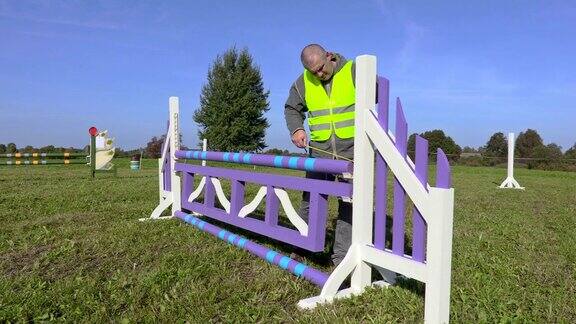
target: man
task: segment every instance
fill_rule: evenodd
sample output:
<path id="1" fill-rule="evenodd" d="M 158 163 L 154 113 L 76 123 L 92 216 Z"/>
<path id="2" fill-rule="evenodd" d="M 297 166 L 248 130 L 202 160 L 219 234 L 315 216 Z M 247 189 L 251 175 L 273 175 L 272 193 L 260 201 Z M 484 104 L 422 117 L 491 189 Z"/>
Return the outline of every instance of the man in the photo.
<path id="1" fill-rule="evenodd" d="M 309 156 L 314 157 L 353 160 L 354 133 L 355 81 L 355 65 L 353 61 L 347 61 L 342 55 L 325 51 L 319 44 L 310 44 L 301 51 L 301 61 L 305 69 L 302 75 L 293 83 L 286 103 L 284 112 L 287 125 L 293 143 L 298 147 L 304 149 L 309 146 Z M 338 204 L 338 216 L 336 224 L 332 258 L 334 265 L 338 265 L 344 257 L 351 243 L 352 219 L 352 205 L 339 199 Z M 300 214 L 305 220 L 308 216 L 309 202 L 309 194 L 304 192 Z M 335 176 L 322 173 L 312 172 L 307 172 L 305 177 L 314 179 L 335 180 Z M 307 134 L 303 126 L 306 112 L 310 132 L 309 145 Z"/>

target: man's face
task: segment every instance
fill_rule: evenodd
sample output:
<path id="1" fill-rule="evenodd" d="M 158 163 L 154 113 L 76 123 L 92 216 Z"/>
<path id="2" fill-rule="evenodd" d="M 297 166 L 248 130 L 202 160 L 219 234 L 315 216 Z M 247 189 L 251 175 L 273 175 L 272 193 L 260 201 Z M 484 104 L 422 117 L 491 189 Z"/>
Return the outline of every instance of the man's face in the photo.
<path id="1" fill-rule="evenodd" d="M 312 56 L 310 60 L 306 69 L 315 75 L 319 80 L 324 81 L 329 80 L 332 76 L 334 68 L 333 64 L 331 60 L 332 54 L 328 53 L 324 55 L 316 55 Z"/>

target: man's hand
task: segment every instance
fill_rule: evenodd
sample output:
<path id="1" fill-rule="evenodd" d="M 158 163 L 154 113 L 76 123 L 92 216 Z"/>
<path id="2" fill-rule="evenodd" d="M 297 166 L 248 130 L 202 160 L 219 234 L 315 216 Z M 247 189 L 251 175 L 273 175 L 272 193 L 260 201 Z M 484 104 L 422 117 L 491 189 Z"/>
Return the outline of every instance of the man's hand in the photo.
<path id="1" fill-rule="evenodd" d="M 307 137 L 306 132 L 302 129 L 300 129 L 295 132 L 292 135 L 291 139 L 294 144 L 299 148 L 306 148 L 307 142 Z"/>

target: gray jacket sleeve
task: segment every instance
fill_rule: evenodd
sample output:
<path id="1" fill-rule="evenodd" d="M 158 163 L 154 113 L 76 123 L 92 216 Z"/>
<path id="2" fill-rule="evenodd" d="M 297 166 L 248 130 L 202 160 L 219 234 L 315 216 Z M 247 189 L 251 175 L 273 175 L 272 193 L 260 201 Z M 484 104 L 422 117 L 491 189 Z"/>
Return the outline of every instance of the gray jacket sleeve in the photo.
<path id="1" fill-rule="evenodd" d="M 304 93 L 303 82 L 302 77 L 295 81 L 290 89 L 289 96 L 285 104 L 284 112 L 286 124 L 291 136 L 297 129 L 303 129 L 303 125 L 305 118 L 305 114 L 307 110 L 306 104 L 304 98 Z"/>

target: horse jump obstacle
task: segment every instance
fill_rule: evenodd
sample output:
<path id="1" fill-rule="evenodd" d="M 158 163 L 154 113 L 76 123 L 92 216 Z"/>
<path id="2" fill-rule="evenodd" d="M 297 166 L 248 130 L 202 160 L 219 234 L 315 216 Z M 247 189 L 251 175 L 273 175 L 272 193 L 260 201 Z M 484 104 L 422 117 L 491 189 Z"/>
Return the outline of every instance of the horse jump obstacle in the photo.
<path id="1" fill-rule="evenodd" d="M 107 131 L 100 132 L 94 127 L 90 127 L 89 132 L 91 138 L 90 145 L 90 153 L 87 157 L 86 153 L 72 153 L 68 152 L 56 153 L 12 153 L 0 154 L 0 158 L 7 158 L 10 160 L 0 161 L 0 165 L 52 165 L 57 164 L 61 165 L 80 164 L 85 164 L 90 166 L 93 178 L 96 172 L 100 172 L 115 171 L 111 162 L 115 152 L 114 139 L 109 138 Z M 25 157 L 28 160 L 20 160 Z M 61 158 L 59 159 L 48 159 L 50 158 Z M 84 160 L 79 159 L 84 157 Z"/>
<path id="2" fill-rule="evenodd" d="M 225 152 L 180 151 L 179 134 L 179 102 L 177 96 L 169 99 L 170 115 L 168 130 L 159 164 L 159 188 L 160 202 L 148 219 L 162 219 L 176 217 L 231 244 L 248 251 L 321 287 L 320 295 L 302 300 L 297 304 L 301 308 L 312 308 L 319 304 L 360 293 L 372 283 L 386 286 L 386 282 L 371 283 L 371 267 L 384 274 L 391 271 L 425 283 L 425 323 L 443 323 L 449 320 L 451 258 L 454 190 L 450 186 L 450 168 L 445 154 L 438 148 L 435 188 L 427 183 L 428 145 L 425 139 L 417 136 L 415 163 L 407 155 L 407 126 L 399 98 L 396 103 L 396 131 L 394 135 L 388 131 L 389 80 L 378 76 L 378 111 L 374 112 L 376 89 L 376 56 L 363 55 L 356 58 L 356 103 L 354 164 L 344 161 L 315 158 L 308 158 Z M 353 210 L 352 244 L 342 262 L 329 275 L 256 243 L 217 227 L 195 216 L 202 215 L 312 251 L 323 251 L 324 245 L 328 196 L 352 198 Z M 181 163 L 185 159 L 218 161 L 352 175 L 354 183 L 333 182 L 273 174 L 267 174 Z M 310 209 L 307 223 L 298 214 L 288 198 L 285 189 L 310 192 Z M 393 193 L 392 238 L 386 238 L 386 203 L 388 170 L 394 177 Z M 407 232 L 405 227 L 406 197 L 414 204 L 411 255 L 405 249 Z M 250 203 L 245 204 L 245 186 L 247 182 L 260 184 L 261 188 Z M 263 221 L 249 216 L 265 197 L 265 216 Z M 278 213 L 281 205 L 292 225 L 288 227 L 278 224 Z M 229 199 L 222 190 L 220 179 L 228 179 L 232 185 Z M 340 290 L 341 284 L 351 275 L 351 287 Z M 199 185 L 193 189 L 195 175 L 201 178 Z M 170 216 L 161 216 L 162 212 L 171 206 Z M 214 205 L 217 198 L 223 209 Z M 197 201 L 203 191 L 203 202 Z"/>
<path id="3" fill-rule="evenodd" d="M 498 188 L 501 188 L 526 189 L 523 187 L 521 187 L 519 183 L 515 180 L 513 173 L 514 161 L 514 150 L 515 148 L 514 133 L 508 133 L 508 148 L 507 171 L 507 176 L 505 180 L 501 184 Z"/>

